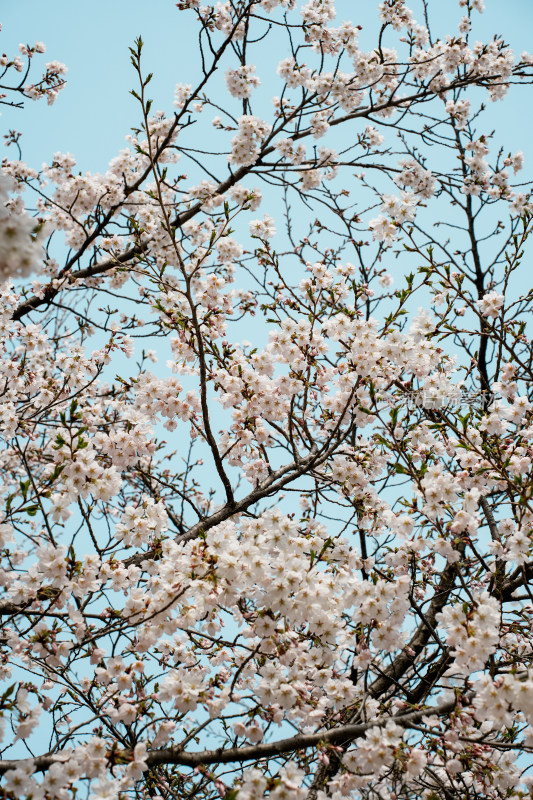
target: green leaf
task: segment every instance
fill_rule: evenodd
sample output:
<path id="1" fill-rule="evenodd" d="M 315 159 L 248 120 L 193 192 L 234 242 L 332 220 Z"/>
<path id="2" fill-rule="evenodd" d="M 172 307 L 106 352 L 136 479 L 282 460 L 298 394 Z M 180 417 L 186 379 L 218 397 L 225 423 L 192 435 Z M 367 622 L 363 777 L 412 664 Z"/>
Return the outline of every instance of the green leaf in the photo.
<path id="1" fill-rule="evenodd" d="M 397 463 L 394 464 L 394 469 L 397 474 L 408 474 L 408 472 L 405 467 L 401 464 Z"/>
<path id="2" fill-rule="evenodd" d="M 2 695 L 2 699 L 4 700 L 8 698 L 14 692 L 15 688 L 18 684 L 14 683 L 5 690 Z"/>
<path id="3" fill-rule="evenodd" d="M 40 508 L 38 504 L 37 504 L 26 507 L 26 508 L 22 510 L 30 516 L 33 517 L 36 515 Z"/>

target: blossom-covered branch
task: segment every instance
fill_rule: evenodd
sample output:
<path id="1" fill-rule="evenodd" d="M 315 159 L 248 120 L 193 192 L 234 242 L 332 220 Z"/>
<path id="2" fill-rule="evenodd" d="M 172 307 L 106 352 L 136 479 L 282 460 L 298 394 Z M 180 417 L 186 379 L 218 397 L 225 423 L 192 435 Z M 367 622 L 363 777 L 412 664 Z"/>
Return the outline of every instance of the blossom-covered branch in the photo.
<path id="1" fill-rule="evenodd" d="M 523 152 L 509 152 L 485 117 L 487 104 L 504 101 L 510 85 L 531 92 L 533 56 L 515 54 L 499 35 L 483 43 L 475 30 L 482 0 L 459 0 L 459 10 L 446 7 L 447 32 L 432 23 L 433 0 L 411 9 L 401 0 L 380 3 L 375 38 L 359 24 L 337 20 L 334 0 L 244 0 L 206 5 L 184 0 L 175 12 L 198 37 L 198 68 L 175 87 L 173 112 L 152 111 L 151 82 L 140 36 L 131 49 L 138 117 L 124 147 L 102 172 L 78 172 L 74 154 L 58 152 L 41 168 L 5 158 L 0 176 L 0 584 L 0 694 L 2 790 L 6 799 L 67 800 L 85 792 L 94 800 L 126 798 L 261 800 L 514 798 L 532 795 L 522 758 L 533 750 L 532 581 L 533 354 L 530 339 L 533 293 L 525 280 L 533 217 Z M 52 63 L 42 82 L 9 84 L 13 96 L 55 96 L 67 68 Z M 44 46 L 22 52 L 29 64 Z M 2 66 L 19 72 L 14 58 Z"/>

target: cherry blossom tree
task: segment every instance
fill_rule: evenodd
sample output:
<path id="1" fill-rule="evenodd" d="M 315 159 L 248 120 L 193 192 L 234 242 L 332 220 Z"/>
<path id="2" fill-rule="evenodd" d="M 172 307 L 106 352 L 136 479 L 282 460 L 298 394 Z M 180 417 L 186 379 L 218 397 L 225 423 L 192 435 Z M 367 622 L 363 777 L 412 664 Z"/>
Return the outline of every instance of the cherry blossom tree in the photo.
<path id="1" fill-rule="evenodd" d="M 224 798 L 228 800 L 531 798 L 532 709 L 533 355 L 527 332 L 533 301 L 525 255 L 533 221 L 528 184 L 519 178 L 523 154 L 508 152 L 485 116 L 515 83 L 530 91 L 533 55 L 516 55 L 502 39 L 475 41 L 475 27 L 482 0 L 460 0 L 453 31 L 436 33 L 430 21 L 435 0 L 410 10 L 402 0 L 384 0 L 377 9 L 378 35 L 369 48 L 358 24 L 337 18 L 333 0 L 230 0 L 212 5 L 183 0 L 175 11 L 198 37 L 199 66 L 176 87 L 173 111 L 153 111 L 140 37 L 130 49 L 139 117 L 126 145 L 102 173 L 79 173 L 74 155 L 59 152 L 39 171 L 19 159 L 4 160 L 0 177 L 0 434 L 3 482 L 0 494 L 2 798 Z M 39 81 L 31 75 L 45 48 L 41 42 L 1 61 L 2 103 L 55 98 L 65 81 L 66 66 L 51 60 Z M 20 136 L 12 131 L 7 140 L 14 155 Z"/>

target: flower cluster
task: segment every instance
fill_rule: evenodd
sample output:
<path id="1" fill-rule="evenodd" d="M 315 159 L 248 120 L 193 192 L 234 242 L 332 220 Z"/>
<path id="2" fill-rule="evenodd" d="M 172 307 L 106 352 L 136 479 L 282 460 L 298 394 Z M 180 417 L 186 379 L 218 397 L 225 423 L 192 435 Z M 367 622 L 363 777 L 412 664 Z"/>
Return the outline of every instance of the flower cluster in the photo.
<path id="1" fill-rule="evenodd" d="M 66 81 L 64 77 L 68 71 L 68 67 L 62 63 L 55 60 L 44 65 L 46 70 L 41 79 L 38 83 L 24 86 L 24 94 L 35 101 L 45 96 L 48 104 L 51 105 L 55 102 L 59 93 L 66 85 Z M 43 52 L 42 49 L 37 52 Z"/>
<path id="2" fill-rule="evenodd" d="M 483 668 L 490 655 L 494 652 L 499 640 L 499 606 L 495 599 L 485 593 L 474 597 L 475 604 L 471 610 L 466 611 L 461 602 L 451 605 L 437 615 L 437 620 L 442 628 L 446 631 L 448 645 L 453 648 L 454 663 L 453 671 L 462 674 L 469 674 Z"/>
<path id="3" fill-rule="evenodd" d="M 244 115 L 239 118 L 238 125 L 238 133 L 232 140 L 232 150 L 228 159 L 230 163 L 245 166 L 249 166 L 256 163 L 259 154 L 261 144 L 263 140 L 270 132 L 270 125 L 254 116 L 248 115 Z"/>
<path id="4" fill-rule="evenodd" d="M 16 189 L 16 184 L 6 172 L 2 171 L 0 175 L 0 283 L 9 279 L 18 280 L 40 270 L 44 253 L 43 248 L 46 235 L 46 229 L 43 222 L 30 216 L 25 210 L 20 196 L 10 199 L 9 194 Z"/>
<path id="5" fill-rule="evenodd" d="M 476 302 L 483 316 L 495 318 L 499 316 L 505 301 L 504 296 L 495 291 L 490 291 L 484 295 L 481 299 L 477 300 Z"/>
<path id="6" fill-rule="evenodd" d="M 374 239 L 387 245 L 391 244 L 396 238 L 402 224 L 415 220 L 416 196 L 414 193 L 406 192 L 402 192 L 400 197 L 389 195 L 385 195 L 382 199 L 381 211 L 384 213 L 369 222 L 369 227 L 372 232 Z"/>
<path id="7" fill-rule="evenodd" d="M 228 90 L 231 95 L 238 98 L 248 98 L 251 96 L 253 89 L 260 85 L 260 80 L 255 74 L 255 67 L 252 65 L 244 65 L 239 68 L 227 71 L 225 77 Z"/>

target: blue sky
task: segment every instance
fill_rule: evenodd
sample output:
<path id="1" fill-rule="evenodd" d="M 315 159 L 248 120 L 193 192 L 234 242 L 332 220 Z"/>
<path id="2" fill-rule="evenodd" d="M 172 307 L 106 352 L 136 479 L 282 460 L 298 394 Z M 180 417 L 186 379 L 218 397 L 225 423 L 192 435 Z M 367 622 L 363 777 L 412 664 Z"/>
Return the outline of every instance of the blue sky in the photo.
<path id="1" fill-rule="evenodd" d="M 126 145 L 124 137 L 139 121 L 138 103 L 128 92 L 137 85 L 128 50 L 140 33 L 144 41 L 143 62 L 145 71 L 155 72 L 150 91 L 156 109 L 173 110 L 173 93 L 176 82 L 194 82 L 198 72 L 197 26 L 193 14 L 178 11 L 173 0 L 154 0 L 150 3 L 138 0 L 95 0 L 90 4 L 65 0 L 44 3 L 40 0 L 4 0 L 0 13 L 3 28 L 0 34 L 0 51 L 14 56 L 19 42 L 31 43 L 41 39 L 47 46 L 47 54 L 36 58 L 34 78 L 38 77 L 45 62 L 52 59 L 65 62 L 69 69 L 67 86 L 51 108 L 44 102 L 27 101 L 24 111 L 3 107 L 0 119 L 0 133 L 12 128 L 23 131 L 22 146 L 24 160 L 37 169 L 57 151 L 74 153 L 80 171 L 105 172 L 108 162 Z M 527 157 L 522 180 L 533 177 L 533 103 L 527 101 L 533 90 L 530 86 L 511 89 L 504 102 L 489 103 L 486 118 L 498 131 L 495 142 L 502 145 L 505 152 L 523 149 Z M 518 54 L 527 49 L 533 50 L 533 2 L 529 0 L 506 0 L 504 15 L 502 0 L 486 0 L 486 12 L 474 15 L 474 37 L 486 41 L 499 32 Z M 376 0 L 337 0 L 338 20 L 348 19 L 363 25 L 360 44 L 370 50 L 375 43 L 378 26 Z M 288 53 L 260 45 L 256 50 L 258 72 L 264 84 L 259 88 L 268 106 L 270 95 L 279 93 L 279 80 L 275 74 L 275 65 Z M 456 0 L 430 0 L 434 36 L 454 32 L 463 11 Z M 411 6 L 418 21 L 423 19 L 419 0 L 412 0 Z M 0 138 L 0 156 L 16 157 L 15 149 L 2 147 Z M 253 331 L 259 342 L 267 333 L 261 328 Z M 207 125 L 209 138 L 221 136 Z M 266 200 L 260 212 L 273 212 Z M 215 113 L 208 109 L 204 114 L 211 119 Z M 217 75 L 217 84 L 222 85 L 222 75 Z M 399 266 L 393 265 L 393 273 L 398 274 Z"/>
<path id="2" fill-rule="evenodd" d="M 44 3 L 40 0 L 5 0 L 0 11 L 3 29 L 0 35 L 0 50 L 12 56 L 20 42 L 45 41 L 47 54 L 39 57 L 38 66 L 52 59 L 62 61 L 69 67 L 68 85 L 51 109 L 43 102 L 27 101 L 24 112 L 4 108 L 0 126 L 2 134 L 12 128 L 23 131 L 23 158 L 37 168 L 56 151 L 70 151 L 76 156 L 80 170 L 104 171 L 110 159 L 125 145 L 124 137 L 138 121 L 136 102 L 128 93 L 135 85 L 135 77 L 129 61 L 128 48 L 140 33 L 145 41 L 144 58 L 146 69 L 155 72 L 150 92 L 154 98 L 154 107 L 171 111 L 175 83 L 193 81 L 198 61 L 197 28 L 192 14 L 177 11 L 174 0 L 94 0 L 90 4 L 65 0 Z M 488 40 L 498 31 L 518 53 L 533 48 L 533 3 L 529 0 L 487 0 L 484 15 L 475 14 L 475 37 Z M 524 103 L 524 93 L 514 91 L 505 101 L 492 106 L 491 114 L 506 150 L 523 149 L 533 163 L 533 147 L 527 147 L 533 120 L 532 103 Z M 377 3 L 372 0 L 342 0 L 337 3 L 339 20 L 348 19 L 363 25 L 362 42 L 369 50 L 373 46 Z M 456 0 L 432 0 L 430 6 L 438 35 L 453 31 L 462 12 Z M 419 0 L 412 0 L 411 6 L 417 18 L 422 21 Z M 258 69 L 267 93 L 269 89 L 269 77 Z M 2 156 L 16 157 L 15 151 L 4 149 Z M 288 54 L 280 50 L 279 60 Z"/>

